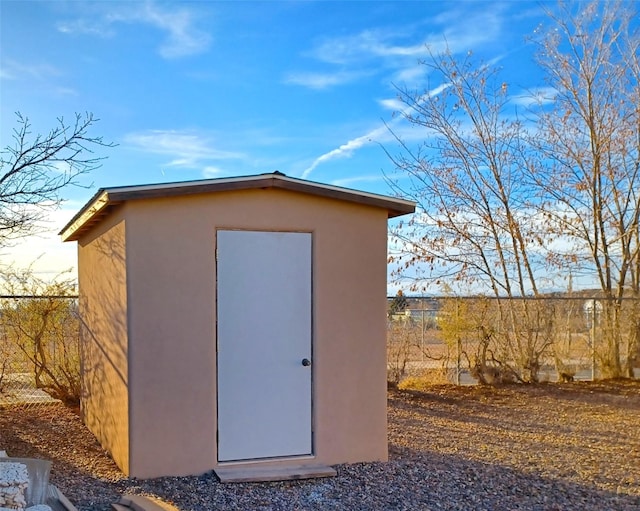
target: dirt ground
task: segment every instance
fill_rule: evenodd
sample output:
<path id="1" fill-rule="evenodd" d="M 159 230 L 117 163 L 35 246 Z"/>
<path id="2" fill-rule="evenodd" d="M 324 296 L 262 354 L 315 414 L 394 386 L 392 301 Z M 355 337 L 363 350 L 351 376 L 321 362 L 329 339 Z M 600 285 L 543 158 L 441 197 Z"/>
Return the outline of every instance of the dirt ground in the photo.
<path id="1" fill-rule="evenodd" d="M 435 386 L 428 392 L 392 392 L 389 401 L 389 437 L 392 457 L 409 455 L 417 447 L 480 462 L 565 480 L 603 490 L 640 496 L 640 380 L 618 380 L 602 382 L 552 383 L 536 385 L 509 385 L 496 388 L 479 386 Z"/>
<path id="2" fill-rule="evenodd" d="M 270 486 L 268 492 L 281 492 L 272 498 L 282 498 L 282 504 L 263 509 L 341 509 L 339 504 L 316 503 L 312 505 L 305 495 L 317 495 L 318 489 L 331 487 L 334 494 L 357 496 L 361 486 L 367 484 L 359 505 L 345 504 L 344 509 L 512 509 L 550 510 L 585 509 L 640 510 L 640 381 L 581 382 L 562 384 L 513 385 L 496 388 L 473 386 L 434 386 L 425 392 L 389 391 L 389 463 L 361 464 L 356 467 L 338 467 L 339 476 L 332 483 L 297 482 L 286 487 Z M 185 510 L 214 509 L 208 506 L 191 503 L 200 490 L 180 490 L 181 486 L 202 484 L 202 479 L 172 478 L 146 483 L 125 478 L 82 424 L 75 410 L 58 405 L 4 408 L 0 410 L 0 447 L 14 457 L 39 457 L 53 460 L 52 481 L 82 510 L 105 509 L 124 492 L 166 496 Z M 249 499 L 260 487 L 218 487 L 216 499 Z M 375 487 L 377 477 L 381 488 L 391 488 L 395 504 L 366 504 L 365 500 Z M 459 501 L 466 488 L 479 501 L 477 505 Z M 287 504 L 287 492 L 297 492 L 297 505 Z M 422 489 L 407 483 L 412 477 L 425 482 Z M 251 499 L 247 503 L 223 509 L 252 509 Z M 508 501 L 500 492 L 514 492 Z M 417 491 L 424 491 L 423 500 L 418 500 Z M 205 498 L 214 499 L 212 489 Z"/>

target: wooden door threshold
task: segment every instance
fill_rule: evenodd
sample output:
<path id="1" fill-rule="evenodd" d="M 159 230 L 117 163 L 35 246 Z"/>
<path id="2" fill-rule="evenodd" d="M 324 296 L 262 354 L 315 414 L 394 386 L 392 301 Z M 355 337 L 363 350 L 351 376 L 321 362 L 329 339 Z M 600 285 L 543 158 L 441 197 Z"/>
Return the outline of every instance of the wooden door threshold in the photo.
<path id="1" fill-rule="evenodd" d="M 336 476 L 336 470 L 329 466 L 325 465 L 286 465 L 279 466 L 275 465 L 265 466 L 248 466 L 229 466 L 219 467 L 213 470 L 222 483 L 249 482 L 261 482 L 291 480 L 330 477 Z"/>

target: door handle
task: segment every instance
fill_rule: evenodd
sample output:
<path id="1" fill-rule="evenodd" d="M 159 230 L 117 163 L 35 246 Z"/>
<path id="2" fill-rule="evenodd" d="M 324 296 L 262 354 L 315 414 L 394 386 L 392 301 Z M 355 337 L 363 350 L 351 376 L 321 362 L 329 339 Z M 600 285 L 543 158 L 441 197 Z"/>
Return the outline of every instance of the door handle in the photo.
<path id="1" fill-rule="evenodd" d="M 307 358 L 303 358 L 301 363 L 302 363 L 303 366 L 307 367 L 311 365 L 311 361 Z"/>

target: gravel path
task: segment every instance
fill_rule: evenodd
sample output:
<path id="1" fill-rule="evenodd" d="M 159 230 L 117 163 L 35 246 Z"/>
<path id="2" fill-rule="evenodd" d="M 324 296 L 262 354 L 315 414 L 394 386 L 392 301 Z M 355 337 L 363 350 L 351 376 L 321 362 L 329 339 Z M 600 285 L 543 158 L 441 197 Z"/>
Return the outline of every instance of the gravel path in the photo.
<path id="1" fill-rule="evenodd" d="M 640 510 L 640 381 L 488 388 L 478 387 L 434 387 L 427 393 L 389 392 L 390 462 L 337 466 L 337 478 L 262 484 L 219 484 L 213 475 L 140 481 L 124 478 L 73 411 L 58 405 L 0 410 L 0 447 L 13 456 L 45 457 L 54 461 L 52 480 L 80 510 L 104 510 L 124 492 L 161 497 L 185 511 L 217 510 L 447 510 L 530 511 Z"/>

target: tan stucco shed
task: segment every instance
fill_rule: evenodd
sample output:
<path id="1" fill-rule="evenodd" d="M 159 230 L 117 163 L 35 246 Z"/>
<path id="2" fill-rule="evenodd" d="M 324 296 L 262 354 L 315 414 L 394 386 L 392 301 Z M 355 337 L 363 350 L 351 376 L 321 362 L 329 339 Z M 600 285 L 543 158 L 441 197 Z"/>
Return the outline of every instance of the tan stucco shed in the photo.
<path id="1" fill-rule="evenodd" d="M 195 474 L 232 467 L 308 467 L 387 459 L 386 384 L 386 299 L 387 219 L 415 211 L 414 202 L 291 178 L 277 173 L 167 184 L 107 188 L 100 190 L 61 231 L 63 241 L 78 241 L 79 306 L 82 323 L 82 414 L 85 422 L 125 473 L 138 478 Z"/>

